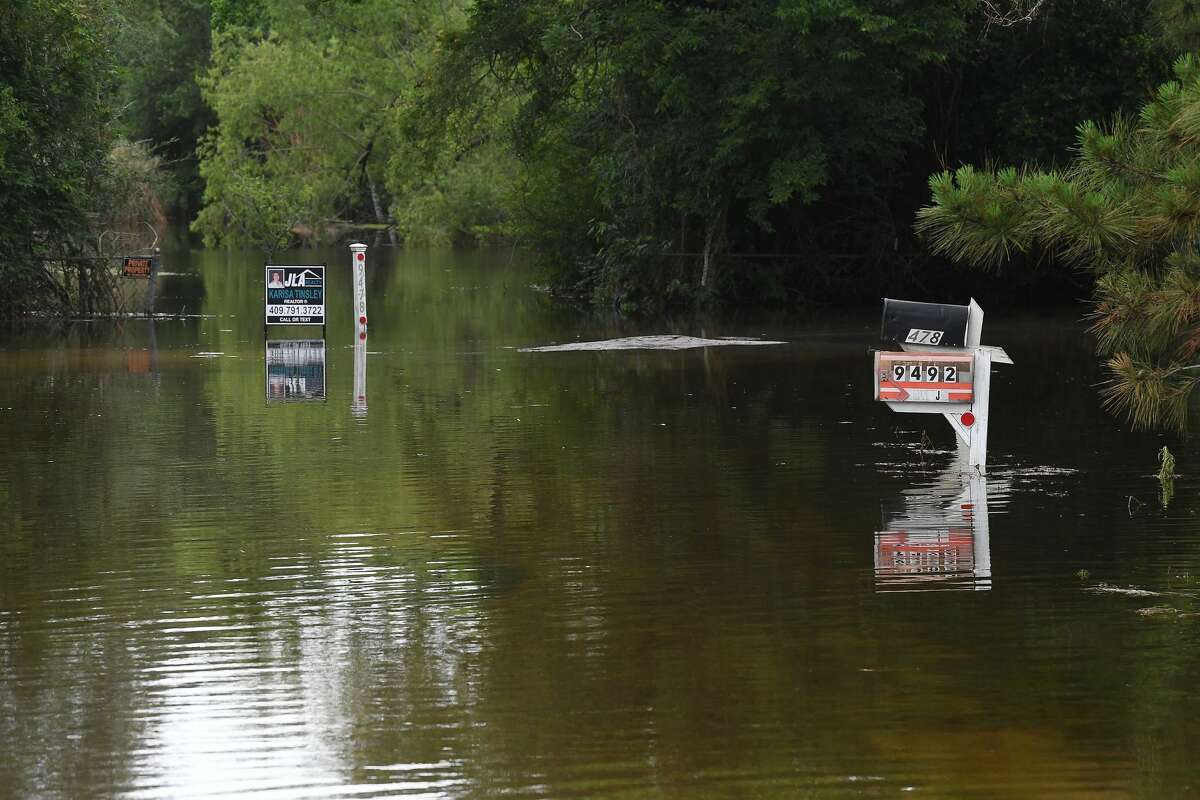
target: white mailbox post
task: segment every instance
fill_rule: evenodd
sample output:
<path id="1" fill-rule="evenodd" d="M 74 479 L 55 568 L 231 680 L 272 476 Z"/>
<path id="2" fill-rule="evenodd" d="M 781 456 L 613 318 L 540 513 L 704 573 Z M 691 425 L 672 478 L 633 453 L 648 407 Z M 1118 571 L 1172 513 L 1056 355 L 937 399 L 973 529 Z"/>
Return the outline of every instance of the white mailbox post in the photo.
<path id="1" fill-rule="evenodd" d="M 983 474 L 986 470 L 991 367 L 994 363 L 1013 364 L 1002 348 L 980 345 L 980 338 L 984 312 L 972 298 L 967 307 L 885 299 L 882 335 L 885 341 L 894 341 L 901 347 L 901 351 L 879 351 L 875 353 L 874 387 L 876 399 L 885 403 L 895 412 L 941 414 L 953 428 L 969 465 Z"/>

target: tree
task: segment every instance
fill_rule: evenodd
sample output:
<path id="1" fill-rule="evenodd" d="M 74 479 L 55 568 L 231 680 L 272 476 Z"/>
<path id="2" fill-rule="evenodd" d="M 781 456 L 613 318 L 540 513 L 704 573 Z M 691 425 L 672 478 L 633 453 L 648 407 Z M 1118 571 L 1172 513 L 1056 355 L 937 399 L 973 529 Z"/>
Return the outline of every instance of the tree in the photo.
<path id="1" fill-rule="evenodd" d="M 1200 190 L 1200 61 L 1188 54 L 1174 64 L 1175 79 L 1162 85 L 1136 118 L 1119 116 L 1105 127 L 1089 122 L 1079 125 L 1077 154 L 1061 171 L 1009 168 L 982 172 L 968 165 L 930 178 L 933 203 L 919 212 L 916 229 L 930 240 L 934 251 L 966 264 L 992 268 L 1015 254 L 1039 253 L 1049 260 L 1092 272 L 1097 277 L 1092 316 L 1100 353 L 1105 355 L 1113 379 L 1104 392 L 1108 407 L 1127 414 L 1137 428 L 1162 424 L 1185 428 L 1189 399 L 1200 374 Z"/>
<path id="2" fill-rule="evenodd" d="M 447 83 L 456 96 L 465 97 L 473 86 L 494 82 L 517 107 L 510 138 L 523 173 L 514 212 L 523 235 L 548 248 L 563 271 L 558 280 L 623 307 L 650 306 L 678 295 L 711 295 L 723 281 L 720 256 L 731 248 L 756 249 L 760 232 L 792 227 L 794 209 L 815 203 L 830 185 L 855 185 L 877 213 L 887 213 L 886 193 L 894 184 L 891 167 L 922 132 L 922 108 L 913 90 L 924 67 L 944 60 L 966 30 L 971 1 L 929 0 L 899 4 L 869 0 L 752 0 L 735 4 L 641 0 L 629 2 L 483 0 L 473 5 L 466 32 L 448 47 L 452 71 L 463 79 Z"/>
<path id="3" fill-rule="evenodd" d="M 0 220 L 0 317 L 44 308 L 51 301 L 70 306 L 70 293 L 77 290 L 83 309 L 87 310 L 95 268 L 80 260 L 64 271 L 62 259 L 81 256 L 89 245 L 92 204 L 107 169 L 106 157 L 112 137 L 112 99 L 115 82 L 114 65 L 102 34 L 109 20 L 110 7 L 99 0 L 13 0 L 0 5 Z"/>
<path id="4" fill-rule="evenodd" d="M 118 124 L 124 136 L 133 141 L 147 141 L 158 156 L 166 162 L 166 169 L 174 178 L 173 204 L 186 219 L 198 205 L 202 189 L 196 154 L 197 145 L 213 121 L 213 114 L 202 98 L 197 79 L 208 66 L 211 53 L 210 0 L 117 0 L 118 11 L 111 37 L 118 62 L 120 90 Z"/>
<path id="5" fill-rule="evenodd" d="M 1036 163 L 1046 168 L 1068 155 L 1079 122 L 1120 113 L 1136 113 L 1153 88 L 1169 78 L 1176 51 L 1162 43 L 1152 3 L 1145 0 L 1060 0 L 1043 4 L 1033 22 L 1007 27 L 988 27 L 986 18 L 978 41 L 951 66 L 950 95 L 955 101 L 938 110 L 938 119 L 929 126 L 945 160 L 919 174 L 920 203 L 924 203 L 928 175 L 935 167 L 961 163 Z"/>
<path id="6" fill-rule="evenodd" d="M 295 236 L 322 238 L 330 224 L 345 220 L 387 224 L 390 202 L 382 176 L 396 146 L 396 115 L 423 68 L 437 31 L 447 25 L 453 9 L 440 2 L 397 3 L 392 0 L 335 0 L 318 5 L 266 0 L 258 7 L 226 2 L 220 6 L 222 16 L 267 20 L 260 28 L 231 25 L 217 32 L 212 65 L 201 86 L 219 121 L 200 144 L 201 172 L 206 182 L 203 208 L 193 226 L 210 242 L 250 243 L 280 246 Z"/>

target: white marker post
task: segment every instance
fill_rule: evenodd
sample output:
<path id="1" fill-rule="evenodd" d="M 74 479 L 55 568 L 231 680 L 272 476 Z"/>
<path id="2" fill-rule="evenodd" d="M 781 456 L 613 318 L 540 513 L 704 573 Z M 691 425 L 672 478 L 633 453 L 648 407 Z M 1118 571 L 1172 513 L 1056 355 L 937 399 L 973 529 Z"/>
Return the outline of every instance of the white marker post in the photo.
<path id="1" fill-rule="evenodd" d="M 349 246 L 352 251 L 354 314 L 356 329 L 356 341 L 362 341 L 366 339 L 367 331 L 366 288 L 365 269 L 367 244 L 355 243 Z"/>
<path id="2" fill-rule="evenodd" d="M 980 345 L 980 338 L 984 312 L 972 298 L 967 307 L 884 299 L 883 339 L 900 343 L 902 352 L 876 352 L 875 357 L 875 399 L 886 402 L 893 411 L 904 413 L 941 413 L 954 430 L 968 465 L 983 474 L 986 469 L 991 368 L 993 363 L 1013 364 L 1002 348 Z"/>
<path id="3" fill-rule="evenodd" d="M 368 320 L 366 306 L 366 287 L 365 270 L 367 245 L 359 243 L 350 244 L 352 255 L 353 295 L 356 336 L 354 342 L 354 371 L 352 413 L 360 417 L 365 416 L 367 411 L 366 386 L 366 368 L 367 354 L 366 345 Z"/>

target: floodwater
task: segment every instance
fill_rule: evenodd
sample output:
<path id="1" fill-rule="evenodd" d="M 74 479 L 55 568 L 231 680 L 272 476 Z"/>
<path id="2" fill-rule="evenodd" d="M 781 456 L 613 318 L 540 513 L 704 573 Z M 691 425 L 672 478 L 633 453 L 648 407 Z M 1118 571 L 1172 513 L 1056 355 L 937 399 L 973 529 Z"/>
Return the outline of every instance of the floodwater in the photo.
<path id="1" fill-rule="evenodd" d="M 1066 798 L 1168 798 L 1200 795 L 1200 496 L 1200 453 L 1192 442 L 1128 432 L 1099 409 L 1096 365 L 1074 310 L 1052 316 L 990 309 L 983 341 L 1006 347 L 1016 365 L 995 367 L 988 476 L 963 477 L 942 419 L 894 414 L 871 400 L 871 348 L 877 345 L 878 312 L 707 321 L 624 321 L 556 307 L 530 286 L 537 278 L 508 253 L 369 253 L 370 338 L 356 352 L 347 249 L 290 253 L 280 262 L 329 262 L 329 330 L 272 329 L 270 355 L 263 345 L 261 260 L 252 254 L 167 253 L 161 305 L 187 317 L 20 328 L 0 336 L 0 794 L 4 798 Z M 522 348 L 664 334 L 775 339 L 785 344 L 666 350 L 522 352 Z M 1174 450 L 1181 475 L 1167 504 L 1153 474 L 1164 442 Z"/>

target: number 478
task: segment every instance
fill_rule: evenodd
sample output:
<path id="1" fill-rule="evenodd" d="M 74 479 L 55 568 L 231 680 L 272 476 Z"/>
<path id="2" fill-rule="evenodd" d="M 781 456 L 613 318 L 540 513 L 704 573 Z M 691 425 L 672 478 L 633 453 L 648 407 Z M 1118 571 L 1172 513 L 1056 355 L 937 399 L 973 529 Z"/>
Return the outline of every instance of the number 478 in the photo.
<path id="1" fill-rule="evenodd" d="M 910 329 L 904 342 L 911 343 L 937 345 L 942 339 L 944 332 L 936 330 L 916 329 Z"/>

